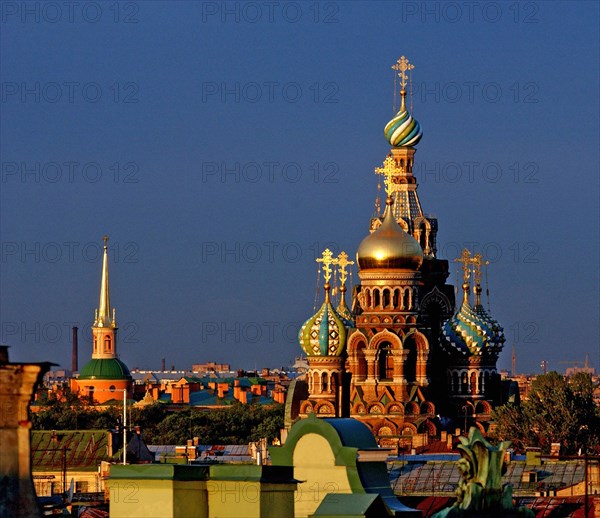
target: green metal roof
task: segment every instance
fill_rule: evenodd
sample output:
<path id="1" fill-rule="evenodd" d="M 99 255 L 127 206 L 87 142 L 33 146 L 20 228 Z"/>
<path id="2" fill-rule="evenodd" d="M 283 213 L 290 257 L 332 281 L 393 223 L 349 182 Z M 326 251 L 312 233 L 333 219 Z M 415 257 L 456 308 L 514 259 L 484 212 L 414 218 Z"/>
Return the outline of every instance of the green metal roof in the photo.
<path id="1" fill-rule="evenodd" d="M 343 494 L 331 493 L 326 495 L 314 513 L 309 517 L 320 517 L 324 518 L 337 517 L 343 517 L 347 518 L 371 516 L 389 516 L 378 494 L 357 493 L 349 494 Z"/>
<path id="2" fill-rule="evenodd" d="M 80 372 L 79 379 L 119 380 L 131 379 L 130 371 L 124 363 L 118 359 L 114 358 L 110 359 L 93 359 L 85 365 Z"/>
<path id="3" fill-rule="evenodd" d="M 31 436 L 32 468 L 34 472 L 45 471 L 62 471 L 63 457 L 65 454 L 69 470 L 86 471 L 96 471 L 101 460 L 110 461 L 114 458 L 109 456 L 109 432 L 104 430 L 50 431 L 41 431 L 33 430 Z"/>

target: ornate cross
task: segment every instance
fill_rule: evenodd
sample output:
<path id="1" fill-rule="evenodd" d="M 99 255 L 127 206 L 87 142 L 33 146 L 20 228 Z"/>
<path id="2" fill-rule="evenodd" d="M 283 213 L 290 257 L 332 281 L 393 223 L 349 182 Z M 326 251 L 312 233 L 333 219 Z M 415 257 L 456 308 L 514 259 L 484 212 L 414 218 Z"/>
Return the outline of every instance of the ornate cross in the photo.
<path id="1" fill-rule="evenodd" d="M 481 253 L 476 253 L 471 260 L 471 261 L 474 266 L 474 278 L 477 285 L 481 285 L 481 279 L 482 275 L 481 270 L 482 265 L 488 265 L 490 261 L 484 261 Z"/>
<path id="2" fill-rule="evenodd" d="M 405 56 L 401 56 L 397 61 L 391 68 L 397 71 L 399 70 L 398 76 L 400 77 L 400 82 L 402 89 L 405 89 L 407 83 L 408 77 L 406 73 L 407 69 L 409 71 L 414 69 L 414 65 L 410 64 L 408 60 Z"/>
<path id="3" fill-rule="evenodd" d="M 338 263 L 338 259 L 333 257 L 331 250 L 325 249 L 322 254 L 322 257 L 316 259 L 316 262 L 324 264 L 322 268 L 324 276 L 325 283 L 328 283 L 331 278 L 332 270 L 331 265 L 334 265 Z"/>
<path id="4" fill-rule="evenodd" d="M 471 253 L 465 248 L 462 252 L 461 256 L 453 261 L 462 263 L 463 277 L 463 283 L 468 283 L 470 276 L 470 265 L 473 261 L 471 257 Z"/>
<path id="5" fill-rule="evenodd" d="M 399 190 L 399 186 L 393 182 L 392 178 L 396 176 L 402 172 L 391 155 L 388 155 L 383 163 L 383 167 L 375 168 L 375 172 L 380 175 L 384 175 L 384 180 L 385 190 L 388 197 L 392 196 L 393 192 Z"/>
<path id="6" fill-rule="evenodd" d="M 346 286 L 345 285 L 347 278 L 347 273 L 346 267 L 355 264 L 354 261 L 348 260 L 348 256 L 343 250 L 338 256 L 336 260 L 336 265 L 337 263 L 340 273 L 340 282 L 342 286 Z"/>

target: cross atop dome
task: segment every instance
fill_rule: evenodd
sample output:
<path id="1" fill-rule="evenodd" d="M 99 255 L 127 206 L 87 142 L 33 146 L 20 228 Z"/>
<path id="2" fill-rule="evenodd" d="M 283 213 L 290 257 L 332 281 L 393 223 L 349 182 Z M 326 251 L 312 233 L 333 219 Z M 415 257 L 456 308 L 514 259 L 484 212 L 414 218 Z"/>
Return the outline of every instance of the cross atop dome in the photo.
<path id="1" fill-rule="evenodd" d="M 403 90 L 405 89 L 407 83 L 408 77 L 406 73 L 407 69 L 409 71 L 414 69 L 414 65 L 410 64 L 408 60 L 405 56 L 401 56 L 397 61 L 391 68 L 397 71 L 399 70 L 398 76 L 400 77 L 400 84 Z"/>
<path id="2" fill-rule="evenodd" d="M 400 82 L 401 107 L 395 117 L 385 126 L 384 133 L 386 138 L 391 145 L 396 148 L 403 147 L 411 147 L 416 145 L 422 137 L 422 132 L 418 121 L 407 111 L 405 99 L 407 93 L 406 88 L 409 81 L 409 75 L 405 72 L 409 72 L 415 68 L 404 55 L 392 66 L 393 70 L 398 71 L 397 75 L 394 73 L 394 112 L 396 107 L 397 87 L 397 79 L 399 76 Z"/>

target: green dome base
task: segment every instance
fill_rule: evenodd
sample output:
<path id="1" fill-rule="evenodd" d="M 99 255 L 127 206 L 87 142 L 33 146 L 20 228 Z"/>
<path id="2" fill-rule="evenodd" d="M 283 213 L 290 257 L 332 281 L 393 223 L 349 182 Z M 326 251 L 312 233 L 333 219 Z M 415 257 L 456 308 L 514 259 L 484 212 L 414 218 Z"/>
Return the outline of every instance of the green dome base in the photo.
<path id="1" fill-rule="evenodd" d="M 115 358 L 110 359 L 93 359 L 85 365 L 80 372 L 79 379 L 118 380 L 131 380 L 131 375 L 129 369 L 123 362 Z"/>

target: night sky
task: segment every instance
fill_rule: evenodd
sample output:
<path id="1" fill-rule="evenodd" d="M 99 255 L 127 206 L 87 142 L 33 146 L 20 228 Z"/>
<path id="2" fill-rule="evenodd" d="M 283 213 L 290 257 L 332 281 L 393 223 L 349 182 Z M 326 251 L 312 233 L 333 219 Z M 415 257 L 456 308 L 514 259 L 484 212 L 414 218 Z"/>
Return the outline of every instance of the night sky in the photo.
<path id="1" fill-rule="evenodd" d="M 413 63 L 413 112 L 424 132 L 413 167 L 424 211 L 439 217 L 438 257 L 454 260 L 464 246 L 487 258 L 491 314 L 505 327 L 507 342 L 497 367 L 510 368 L 511 347 L 516 347 L 518 372 L 539 372 L 541 360 L 560 372 L 589 353 L 591 364 L 599 368 L 599 4 L 595 2 L 304 2 L 4 2 L 0 3 L 1 15 L 1 342 L 10 345 L 12 361 L 51 361 L 70 367 L 70 325 L 80 326 L 80 365 L 91 357 L 91 324 L 99 295 L 102 235 L 109 234 L 111 300 L 118 313 L 120 358 L 131 368 L 160 369 L 161 357 L 180 370 L 205 361 L 229 362 L 233 368 L 286 367 L 301 351 L 296 340 L 297 327 L 314 313 L 317 270 L 315 259 L 325 246 L 353 255 L 367 233 L 378 188 L 375 172 L 389 150 L 382 129 L 393 114 L 393 73 L 390 67 L 403 54 Z M 456 284 L 458 266 L 452 262 L 450 283 Z"/>

